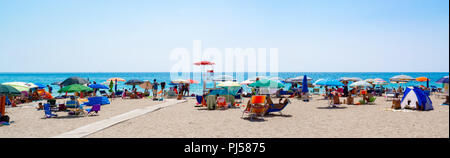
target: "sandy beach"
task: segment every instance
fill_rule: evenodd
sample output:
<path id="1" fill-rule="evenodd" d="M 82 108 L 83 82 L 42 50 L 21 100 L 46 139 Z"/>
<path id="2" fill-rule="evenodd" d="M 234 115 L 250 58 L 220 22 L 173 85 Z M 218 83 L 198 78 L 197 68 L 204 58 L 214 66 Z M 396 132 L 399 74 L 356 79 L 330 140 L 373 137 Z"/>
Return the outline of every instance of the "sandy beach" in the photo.
<path id="1" fill-rule="evenodd" d="M 375 105 L 365 105 L 361 106 L 349 105 L 342 105 L 340 108 L 332 109 L 327 108 L 327 100 L 322 100 L 317 95 L 311 102 L 306 103 L 300 100 L 295 99 L 291 99 L 292 103 L 284 111 L 284 116 L 281 116 L 277 113 L 265 117 L 263 121 L 251 121 L 241 118 L 243 108 L 235 109 L 209 111 L 204 108 L 200 108 L 194 107 L 195 101 L 192 99 L 185 103 L 179 104 L 127 121 L 104 130 L 87 136 L 91 138 L 114 137 L 165 138 L 235 138 L 257 138 L 261 137 L 266 138 L 327 138 L 331 137 L 346 138 L 420 138 L 449 138 L 449 111 L 448 106 L 443 106 L 439 105 L 443 100 L 432 97 L 435 110 L 426 112 L 413 111 L 401 112 L 395 112 L 390 109 L 390 102 L 385 101 L 383 97 L 378 98 Z"/>
<path id="2" fill-rule="evenodd" d="M 58 114 L 58 118 L 53 118 L 45 119 L 43 110 L 36 110 L 33 105 L 37 105 L 37 102 L 20 105 L 20 107 L 10 108 L 6 110 L 8 115 L 11 117 L 11 121 L 15 121 L 11 125 L 0 127 L 0 138 L 9 138 L 22 137 L 41 138 L 52 137 L 75 129 L 82 126 L 98 121 L 102 120 L 137 109 L 155 105 L 164 102 L 160 101 L 152 101 L 148 99 L 111 99 L 111 104 L 102 106 L 99 115 L 89 116 L 85 117 L 81 116 L 68 116 L 68 112 L 55 112 Z M 63 100 L 58 100 L 57 103 L 63 103 Z M 86 109 L 91 107 L 85 107 Z"/>
<path id="3" fill-rule="evenodd" d="M 120 123 L 87 136 L 89 138 L 125 138 L 129 137 L 138 138 L 256 138 L 368 138 L 449 138 L 449 111 L 448 106 L 439 105 L 444 100 L 435 97 L 431 97 L 434 104 L 434 110 L 425 112 L 417 111 L 390 111 L 391 102 L 382 97 L 378 97 L 375 105 L 341 105 L 337 108 L 328 108 L 328 101 L 316 95 L 310 102 L 304 102 L 295 98 L 290 99 L 292 103 L 285 108 L 281 117 L 279 113 L 268 115 L 262 120 L 250 120 L 241 118 L 243 107 L 224 110 L 208 110 L 202 107 L 194 107 L 196 101 L 192 98 L 187 98 L 187 102 L 176 104 Z M 143 108 L 163 103 L 146 99 L 114 99 L 110 105 L 102 106 L 99 116 L 81 117 L 69 117 L 66 112 L 58 112 L 59 118 L 43 119 L 44 111 L 38 111 L 30 104 L 19 107 L 6 109 L 13 122 L 10 126 L 0 126 L 0 137 L 5 138 L 26 137 L 41 138 L 52 137 L 75 129 L 82 126 L 102 120 L 140 108 Z"/>

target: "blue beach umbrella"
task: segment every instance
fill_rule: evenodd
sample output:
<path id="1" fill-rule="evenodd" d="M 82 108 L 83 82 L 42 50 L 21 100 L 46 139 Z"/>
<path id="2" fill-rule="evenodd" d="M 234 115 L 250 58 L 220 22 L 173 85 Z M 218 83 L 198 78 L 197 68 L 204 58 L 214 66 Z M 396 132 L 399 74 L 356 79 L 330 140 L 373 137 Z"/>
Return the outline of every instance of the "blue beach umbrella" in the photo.
<path id="1" fill-rule="evenodd" d="M 441 78 L 437 81 L 435 82 L 438 83 L 449 83 L 449 76 L 445 76 Z"/>
<path id="2" fill-rule="evenodd" d="M 307 77 L 308 76 L 304 75 L 302 85 L 302 92 L 308 93 L 306 92 L 310 91 L 308 89 Z"/>
<path id="3" fill-rule="evenodd" d="M 45 87 L 45 85 L 38 83 L 34 83 L 34 85 L 38 86 L 38 89 L 44 89 Z"/>
<path id="4" fill-rule="evenodd" d="M 106 86 L 101 84 L 92 84 L 88 86 L 91 88 L 96 89 L 110 89 Z"/>
<path id="5" fill-rule="evenodd" d="M 337 80 L 323 79 L 324 80 L 320 80 L 316 81 L 315 85 L 328 86 L 345 86 L 345 85 Z"/>

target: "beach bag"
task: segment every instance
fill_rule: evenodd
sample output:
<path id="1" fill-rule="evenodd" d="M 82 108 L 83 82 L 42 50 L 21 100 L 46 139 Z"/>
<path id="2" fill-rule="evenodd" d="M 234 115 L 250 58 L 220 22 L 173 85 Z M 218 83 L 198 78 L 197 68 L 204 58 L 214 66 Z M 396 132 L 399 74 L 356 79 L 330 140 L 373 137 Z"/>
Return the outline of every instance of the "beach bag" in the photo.
<path id="1" fill-rule="evenodd" d="M 8 115 L 3 115 L 5 116 L 0 116 L 0 122 L 5 122 L 9 123 L 10 119 Z"/>

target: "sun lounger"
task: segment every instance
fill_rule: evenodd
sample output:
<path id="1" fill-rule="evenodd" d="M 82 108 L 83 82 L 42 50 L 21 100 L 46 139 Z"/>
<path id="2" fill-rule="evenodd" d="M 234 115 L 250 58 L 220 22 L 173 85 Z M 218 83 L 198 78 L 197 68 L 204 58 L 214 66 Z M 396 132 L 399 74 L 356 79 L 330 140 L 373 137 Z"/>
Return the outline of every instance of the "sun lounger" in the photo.
<path id="1" fill-rule="evenodd" d="M 95 112 L 95 114 L 98 114 L 99 110 L 100 112 L 101 106 L 100 104 L 94 104 L 96 105 L 92 105 L 92 108 L 85 110 L 87 111 L 87 115 L 91 114 L 91 113 Z"/>
<path id="2" fill-rule="evenodd" d="M 50 104 L 46 103 L 45 105 L 44 103 L 44 109 L 46 118 L 58 117 L 57 116 L 57 115 L 52 113 L 51 109 Z"/>

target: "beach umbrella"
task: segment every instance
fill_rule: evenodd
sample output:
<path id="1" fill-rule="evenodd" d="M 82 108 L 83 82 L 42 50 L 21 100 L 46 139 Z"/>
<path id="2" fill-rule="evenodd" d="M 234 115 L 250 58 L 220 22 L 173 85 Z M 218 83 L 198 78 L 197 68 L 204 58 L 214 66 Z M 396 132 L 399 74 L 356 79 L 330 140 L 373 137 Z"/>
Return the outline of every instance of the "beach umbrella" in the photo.
<path id="1" fill-rule="evenodd" d="M 306 93 L 309 92 L 308 87 L 308 79 L 306 75 L 304 75 L 302 85 L 302 92 Z"/>
<path id="2" fill-rule="evenodd" d="M 283 81 L 286 83 L 299 83 L 303 82 L 304 78 L 304 76 L 300 76 L 293 78 L 289 78 Z M 312 81 L 313 79 L 309 77 L 307 77 L 307 81 Z"/>
<path id="3" fill-rule="evenodd" d="M 93 89 L 87 86 L 86 86 L 79 84 L 71 84 L 73 85 L 66 86 L 61 89 L 58 91 L 59 93 L 64 92 L 68 93 L 81 92 L 93 91 Z"/>
<path id="4" fill-rule="evenodd" d="M 419 77 L 415 79 L 417 80 L 415 81 L 422 82 L 426 82 L 427 86 L 426 86 L 428 89 L 429 85 L 429 81 L 431 80 L 426 77 Z"/>
<path id="5" fill-rule="evenodd" d="M 246 80 L 240 83 L 242 85 L 248 85 L 255 82 L 255 80 L 251 80 L 250 79 Z"/>
<path id="6" fill-rule="evenodd" d="M 54 82 L 52 83 L 50 84 L 52 85 L 61 85 L 62 82 Z"/>
<path id="7" fill-rule="evenodd" d="M 16 95 L 20 95 L 21 93 L 20 91 L 13 87 L 14 86 L 0 84 L 0 95 L 9 95 L 11 94 Z"/>
<path id="8" fill-rule="evenodd" d="M 390 82 L 393 83 L 409 83 L 407 82 L 411 81 L 415 79 L 411 77 L 406 75 L 399 75 L 395 76 L 391 78 L 390 77 Z"/>
<path id="9" fill-rule="evenodd" d="M 148 90 L 153 88 L 153 84 L 151 83 L 149 82 L 151 81 L 144 81 L 144 83 L 143 83 L 138 86 L 146 90 L 147 92 Z"/>
<path id="10" fill-rule="evenodd" d="M 373 84 L 376 85 L 388 85 L 388 83 L 384 80 L 380 78 L 376 78 L 376 80 L 375 78 Z"/>
<path id="11" fill-rule="evenodd" d="M 317 80 L 314 84 L 314 85 L 327 86 L 346 86 L 343 83 L 338 80 L 324 79 L 321 79 Z"/>
<path id="12" fill-rule="evenodd" d="M 221 82 L 216 86 L 219 87 L 241 87 L 241 85 L 239 83 L 231 81 L 224 81 L 226 82 Z"/>
<path id="13" fill-rule="evenodd" d="M 95 89 L 110 89 L 104 85 L 100 84 L 92 84 L 87 87 L 89 87 Z"/>
<path id="14" fill-rule="evenodd" d="M 189 81 L 182 79 L 176 79 L 171 82 L 173 83 L 180 84 L 191 83 Z"/>
<path id="15" fill-rule="evenodd" d="M 208 61 L 202 61 L 194 63 L 194 65 L 215 65 L 215 63 Z"/>
<path id="16" fill-rule="evenodd" d="M 449 76 L 445 76 L 436 81 L 436 83 L 449 83 Z"/>
<path id="17" fill-rule="evenodd" d="M 373 79 L 366 79 L 363 81 L 370 83 L 372 83 L 376 81 Z"/>
<path id="18" fill-rule="evenodd" d="M 122 78 L 116 77 L 112 77 L 114 78 L 110 78 L 106 81 L 114 81 L 115 83 L 115 90 L 117 93 L 117 86 L 118 82 L 126 82 L 126 80 Z"/>
<path id="19" fill-rule="evenodd" d="M 257 87 L 261 88 L 263 87 L 276 88 L 280 88 L 284 87 L 284 84 L 283 84 L 279 82 L 274 81 L 266 79 L 262 79 L 262 80 L 255 81 L 255 82 L 248 85 L 250 87 Z"/>
<path id="20" fill-rule="evenodd" d="M 134 85 L 132 86 L 143 84 L 141 83 L 145 83 L 143 81 L 135 79 L 131 80 L 129 80 L 124 84 L 127 85 Z"/>
<path id="21" fill-rule="evenodd" d="M 426 77 L 419 77 L 415 79 L 417 80 L 415 81 L 422 82 L 428 81 L 430 80 Z"/>
<path id="22" fill-rule="evenodd" d="M 7 85 L 12 87 L 19 91 L 27 91 L 27 92 L 32 88 L 36 88 L 38 87 L 33 84 L 34 85 L 32 85 L 28 83 L 22 82 L 4 82 L 6 83 L 2 83 L 2 85 Z"/>
<path id="23" fill-rule="evenodd" d="M 361 81 L 362 79 L 358 77 L 342 77 L 338 80 L 341 81 L 353 81 L 351 82 Z"/>
<path id="24" fill-rule="evenodd" d="M 68 78 L 61 83 L 62 86 L 67 86 L 75 84 L 88 84 L 89 82 L 89 81 L 83 78 L 77 77 L 71 77 L 69 78 Z"/>
<path id="25" fill-rule="evenodd" d="M 187 81 L 191 84 L 198 84 L 199 82 L 195 80 L 189 79 L 185 80 Z"/>
<path id="26" fill-rule="evenodd" d="M 44 89 L 46 86 L 42 84 L 38 83 L 34 83 L 34 85 L 36 85 L 38 89 Z"/>
<path id="27" fill-rule="evenodd" d="M 107 82 L 112 81 L 117 82 L 115 81 L 120 82 L 126 82 L 126 80 L 121 78 L 115 77 L 114 78 L 110 78 L 105 81 L 109 81 Z"/>
<path id="28" fill-rule="evenodd" d="M 373 85 L 365 81 L 359 81 L 355 82 L 349 85 L 352 87 L 372 87 Z"/>

